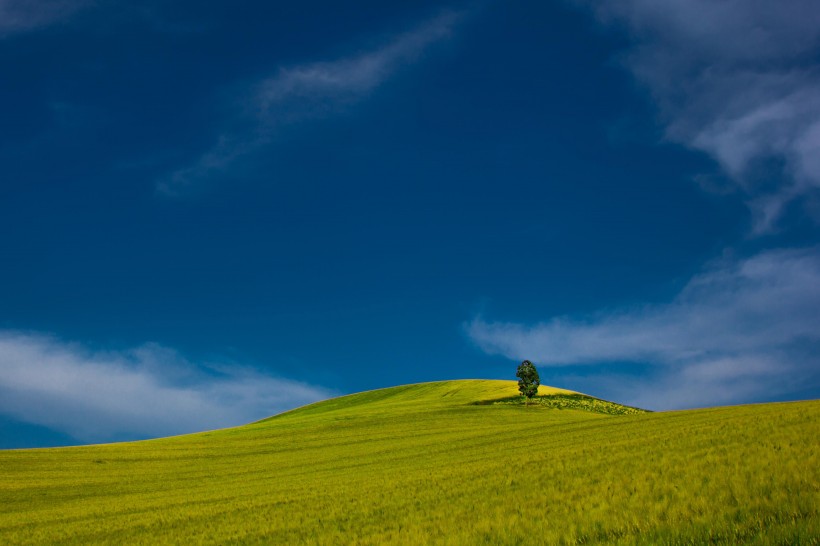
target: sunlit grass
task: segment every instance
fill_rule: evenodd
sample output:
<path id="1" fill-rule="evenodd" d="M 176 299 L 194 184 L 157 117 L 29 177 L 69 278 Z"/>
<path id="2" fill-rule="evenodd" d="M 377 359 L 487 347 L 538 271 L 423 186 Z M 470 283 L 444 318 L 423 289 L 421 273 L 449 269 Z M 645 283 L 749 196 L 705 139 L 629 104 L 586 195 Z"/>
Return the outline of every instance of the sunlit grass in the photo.
<path id="1" fill-rule="evenodd" d="M 238 428 L 159 440 L 102 446 L 0 452 L 0 543 L 125 543 L 440 544 L 819 544 L 820 467 L 818 459 L 820 401 L 770 404 L 678 412 L 611 415 L 575 409 L 553 409 L 545 405 L 473 404 L 517 396 L 515 381 L 455 381 L 399 387 L 334 399 Z M 542 387 L 538 394 L 574 394 Z"/>

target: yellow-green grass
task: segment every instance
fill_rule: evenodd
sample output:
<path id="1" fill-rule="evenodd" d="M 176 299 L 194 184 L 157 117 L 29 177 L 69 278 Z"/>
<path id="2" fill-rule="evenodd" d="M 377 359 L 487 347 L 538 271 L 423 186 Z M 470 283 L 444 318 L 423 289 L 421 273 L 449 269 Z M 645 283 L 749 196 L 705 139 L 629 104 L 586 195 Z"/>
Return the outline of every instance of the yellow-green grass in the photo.
<path id="1" fill-rule="evenodd" d="M 673 412 L 612 415 L 538 405 L 474 404 L 516 395 L 513 381 L 449 381 L 383 389 L 325 401 L 242 427 L 150 441 L 83 447 L 0 452 L 0 544 L 104 543 L 453 544 L 820 544 L 820 465 L 818 459 L 820 401 L 767 404 Z"/>

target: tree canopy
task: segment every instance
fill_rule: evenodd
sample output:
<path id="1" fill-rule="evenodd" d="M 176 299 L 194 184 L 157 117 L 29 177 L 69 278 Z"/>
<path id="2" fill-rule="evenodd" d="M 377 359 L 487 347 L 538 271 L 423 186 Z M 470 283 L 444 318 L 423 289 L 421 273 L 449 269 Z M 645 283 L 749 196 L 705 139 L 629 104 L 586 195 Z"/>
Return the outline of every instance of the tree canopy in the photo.
<path id="1" fill-rule="evenodd" d="M 538 388 L 540 384 L 540 380 L 538 372 L 535 366 L 529 361 L 529 360 L 525 360 L 517 367 L 516 377 L 519 377 L 518 385 L 520 393 L 526 397 L 528 401 L 537 394 Z"/>

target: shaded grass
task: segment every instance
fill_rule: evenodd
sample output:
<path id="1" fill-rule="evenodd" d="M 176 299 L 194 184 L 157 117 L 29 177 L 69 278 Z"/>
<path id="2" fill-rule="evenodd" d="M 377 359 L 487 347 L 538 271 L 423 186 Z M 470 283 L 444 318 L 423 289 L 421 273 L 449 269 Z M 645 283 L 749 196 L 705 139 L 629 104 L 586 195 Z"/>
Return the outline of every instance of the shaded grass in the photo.
<path id="1" fill-rule="evenodd" d="M 476 405 L 472 402 L 516 396 L 515 381 L 456 381 L 399 387 L 333 399 L 239 428 L 151 441 L 101 446 L 0 452 L 0 543 L 160 543 L 403 544 L 426 543 L 453 544 L 818 544 L 820 401 L 615 416 L 572 409 L 561 411 L 507 404 Z"/>
<path id="2" fill-rule="evenodd" d="M 578 393 L 565 394 L 561 393 L 555 393 L 535 396 L 529 401 L 522 395 L 492 400 L 484 400 L 473 403 L 477 405 L 516 405 L 539 406 L 544 408 L 564 410 L 569 409 L 612 415 L 627 415 L 645 413 L 649 410 L 628 406 Z"/>

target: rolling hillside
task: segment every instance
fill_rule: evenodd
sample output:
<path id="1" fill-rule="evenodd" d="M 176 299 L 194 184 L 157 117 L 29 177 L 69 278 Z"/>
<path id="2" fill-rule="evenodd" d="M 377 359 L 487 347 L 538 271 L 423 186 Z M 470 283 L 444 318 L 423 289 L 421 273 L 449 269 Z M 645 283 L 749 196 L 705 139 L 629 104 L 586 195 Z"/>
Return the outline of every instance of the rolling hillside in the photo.
<path id="1" fill-rule="evenodd" d="M 150 441 L 96 446 L 0 452 L 0 543 L 102 543 L 461 544 L 702 544 L 707 543 L 820 544 L 820 401 L 768 404 L 661 413 L 602 410 L 594 404 L 557 404 L 555 400 L 581 400 L 573 392 L 541 386 L 540 395 L 557 395 L 548 402 L 527 407 L 509 402 L 516 393 L 516 382 L 467 380 L 402 386 L 327 400 L 241 427 Z"/>

